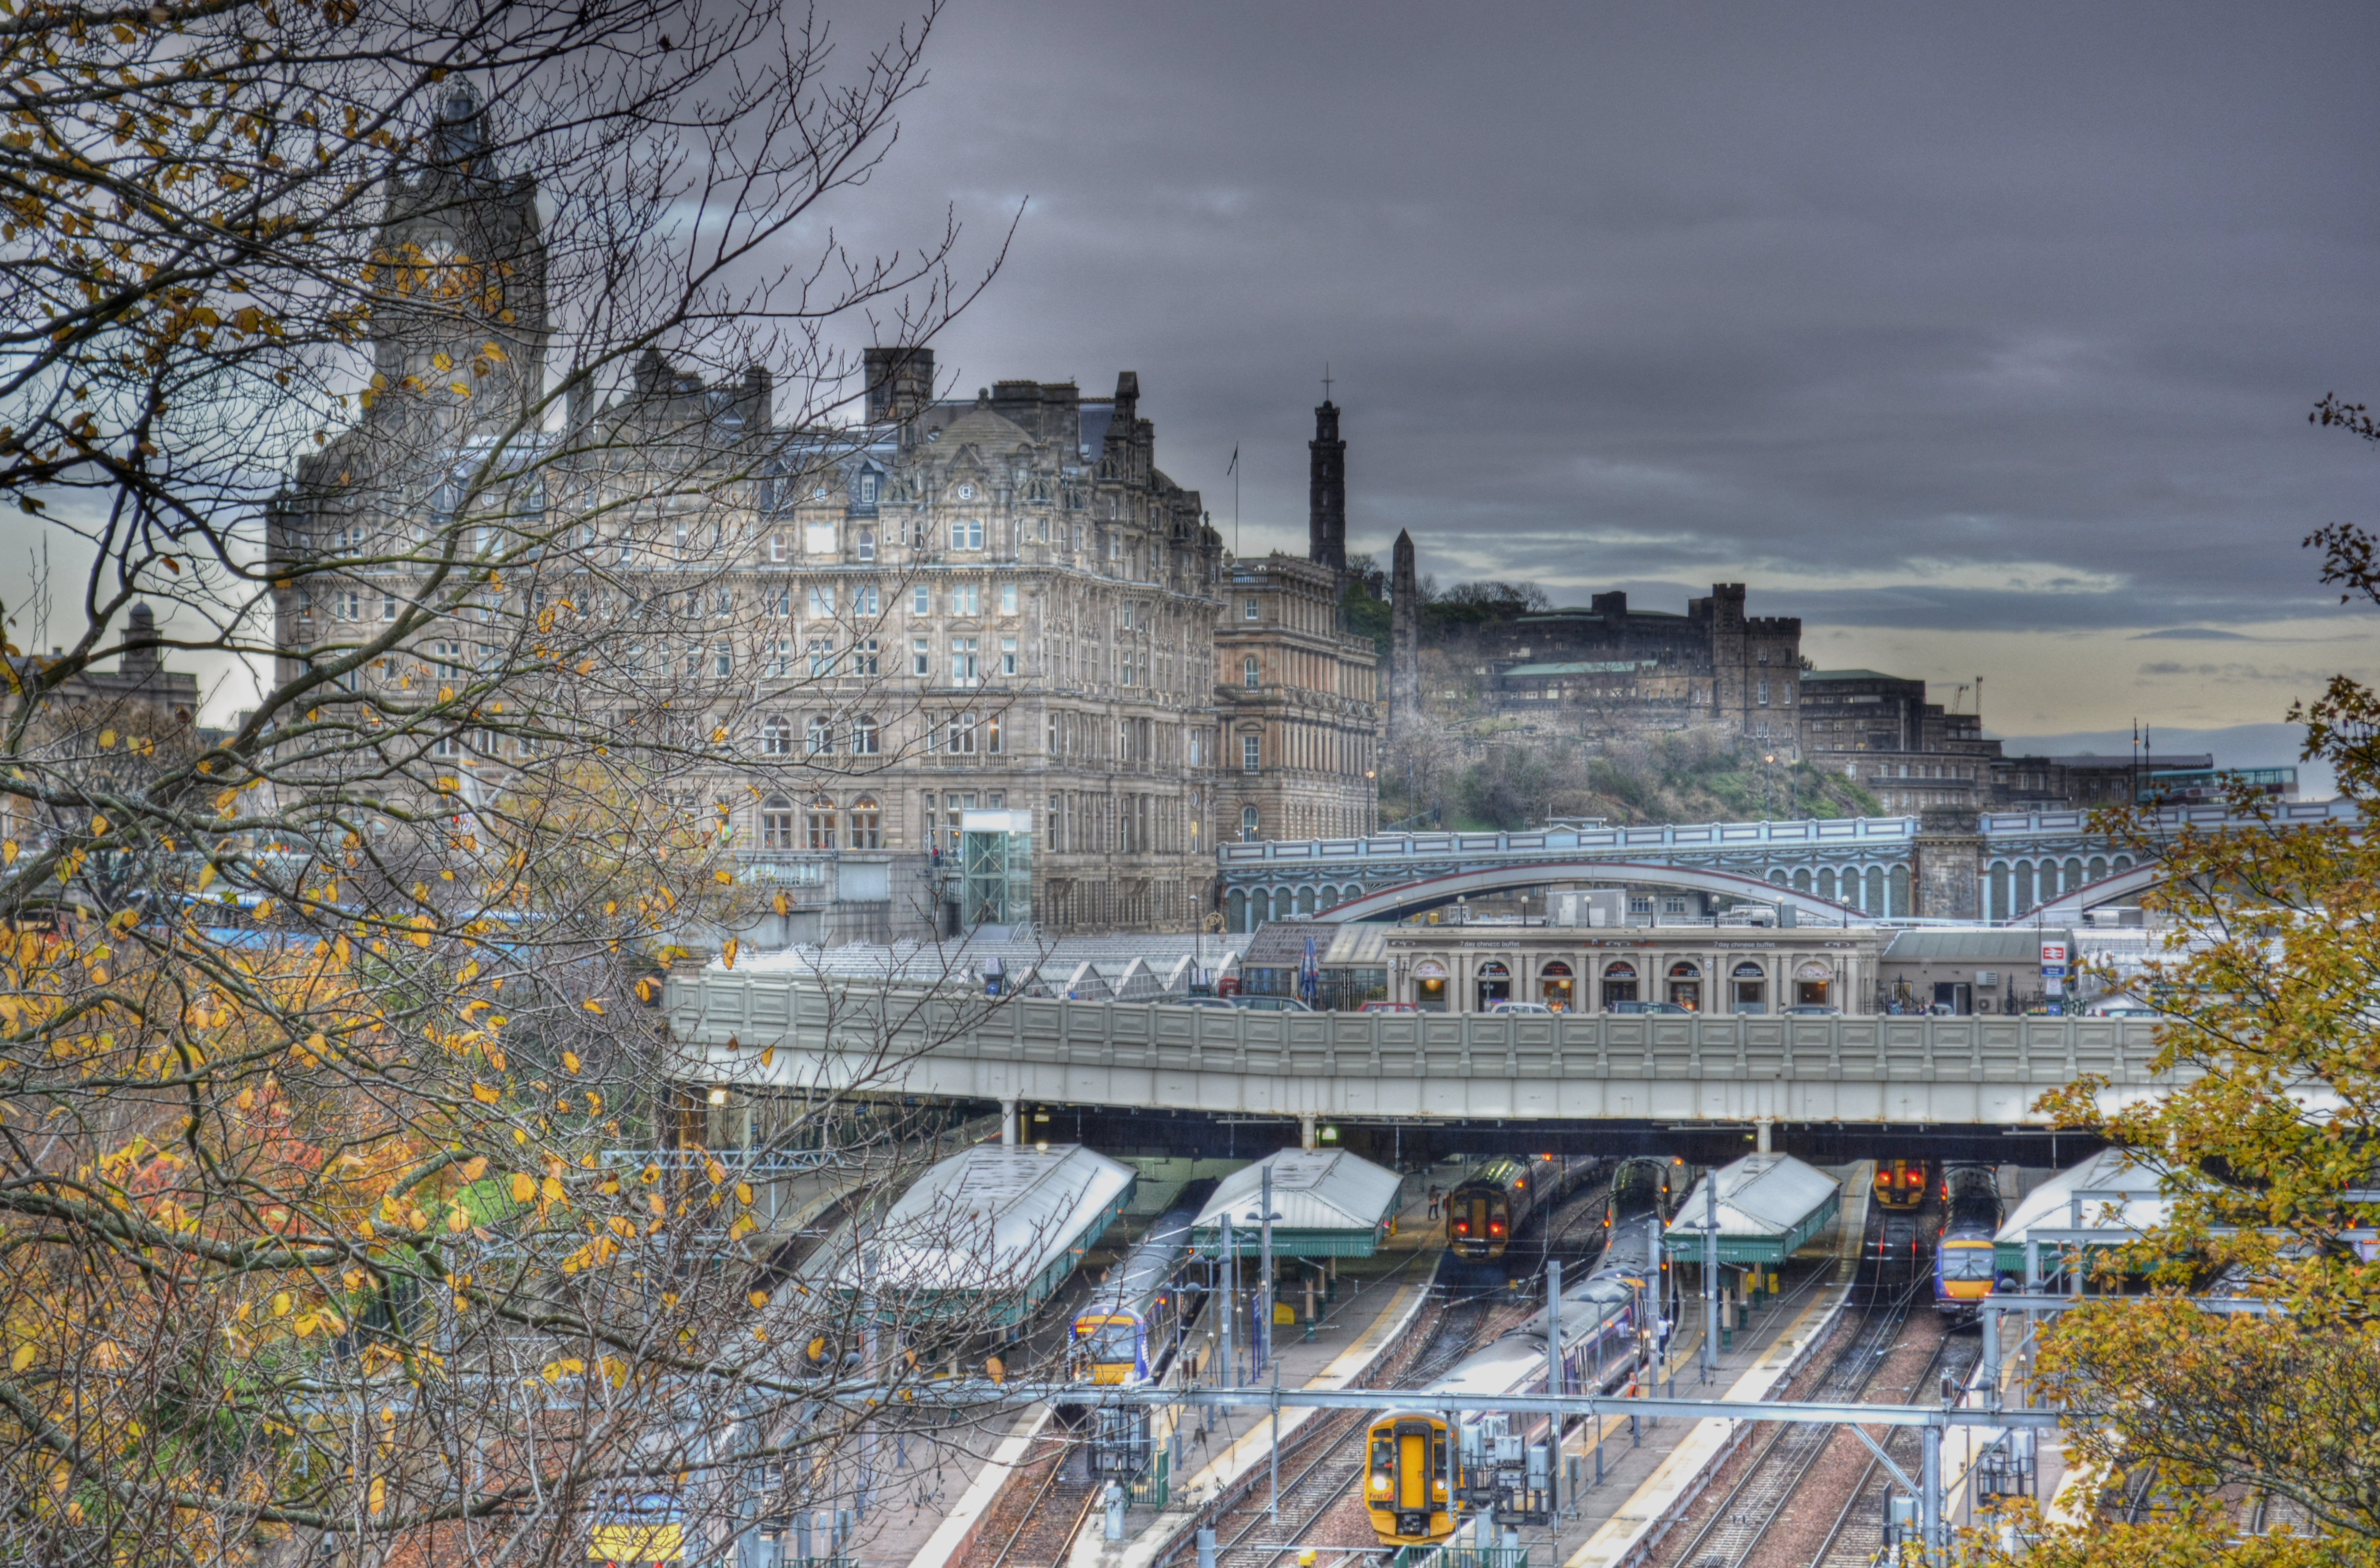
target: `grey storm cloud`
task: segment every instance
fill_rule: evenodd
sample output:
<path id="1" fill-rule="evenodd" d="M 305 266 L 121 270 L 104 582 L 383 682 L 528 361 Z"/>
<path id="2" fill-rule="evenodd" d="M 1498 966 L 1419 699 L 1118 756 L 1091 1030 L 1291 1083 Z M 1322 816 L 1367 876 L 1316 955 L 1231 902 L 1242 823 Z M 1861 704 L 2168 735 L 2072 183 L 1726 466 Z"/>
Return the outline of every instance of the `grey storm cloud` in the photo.
<path id="1" fill-rule="evenodd" d="M 2379 399 L 2380 148 L 2380 10 L 2367 6 L 1832 6 L 988 4 L 963 0 L 941 21 L 933 74 L 892 158 L 837 224 L 844 240 L 874 249 L 907 242 L 953 209 L 987 249 L 1023 213 L 1002 276 L 938 346 L 965 393 L 1000 377 L 1079 378 L 1088 393 L 1135 369 L 1163 467 L 1231 530 L 1230 452 L 1242 449 L 1245 548 L 1300 547 L 1310 413 L 1327 361 L 1346 419 L 1353 544 L 1381 553 L 1401 527 L 1415 532 L 1425 571 L 1561 583 L 1557 599 L 1633 581 L 1676 595 L 1744 579 L 1765 610 L 1821 623 L 1955 628 L 2116 626 L 2183 640 L 2227 623 L 2335 614 L 2299 541 L 2325 521 L 2369 520 L 2380 455 L 2303 419 L 2325 392 Z"/>

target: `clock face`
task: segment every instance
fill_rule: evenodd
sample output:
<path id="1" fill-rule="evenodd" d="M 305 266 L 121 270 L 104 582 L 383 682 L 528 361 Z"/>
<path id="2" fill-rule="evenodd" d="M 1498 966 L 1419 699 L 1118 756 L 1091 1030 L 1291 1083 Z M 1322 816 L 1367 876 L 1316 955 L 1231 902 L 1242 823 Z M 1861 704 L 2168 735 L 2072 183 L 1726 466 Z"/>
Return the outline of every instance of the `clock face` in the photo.
<path id="1" fill-rule="evenodd" d="M 971 484 L 961 484 L 957 489 L 956 493 L 959 500 L 965 501 L 971 501 L 976 498 L 976 487 Z"/>
<path id="2" fill-rule="evenodd" d="M 815 487 L 812 493 L 812 499 L 821 501 L 826 500 L 830 492 L 826 485 L 820 484 Z"/>

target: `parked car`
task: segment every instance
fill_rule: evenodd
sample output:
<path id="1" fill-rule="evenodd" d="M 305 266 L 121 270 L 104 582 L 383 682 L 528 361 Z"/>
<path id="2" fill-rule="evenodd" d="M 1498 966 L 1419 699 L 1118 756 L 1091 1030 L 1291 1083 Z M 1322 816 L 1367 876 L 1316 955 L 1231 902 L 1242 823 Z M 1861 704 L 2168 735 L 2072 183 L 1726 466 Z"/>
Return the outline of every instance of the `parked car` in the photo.
<path id="1" fill-rule="evenodd" d="M 1491 1003 L 1487 1011 L 1492 1015 L 1550 1015 L 1553 1009 L 1546 1003 L 1510 1000 L 1500 1000 Z"/>
<path id="2" fill-rule="evenodd" d="M 1798 1004 L 1786 1007 L 1781 1010 L 1783 1016 L 1843 1016 L 1843 1010 L 1837 1006 L 1815 1004 Z"/>
<path id="3" fill-rule="evenodd" d="M 2162 1015 L 2155 1008 L 2134 1003 L 2121 1003 L 2092 1006 L 2085 1015 L 2094 1017 L 2139 1018 L 2155 1018 Z"/>
<path id="4" fill-rule="evenodd" d="M 1231 1005 L 1241 1010 L 1305 1013 L 1315 1011 L 1298 999 L 1289 997 L 1240 995 L 1231 999 Z"/>
<path id="5" fill-rule="evenodd" d="M 1421 1011 L 1416 1003 L 1376 1000 L 1362 1003 L 1356 1011 L 1360 1014 L 1415 1014 Z"/>
<path id="6" fill-rule="evenodd" d="M 1634 1001 L 1621 1001 L 1609 1003 L 1605 1011 L 1617 1015 L 1692 1015 L 1694 1010 L 1674 1003 Z"/>
<path id="7" fill-rule="evenodd" d="M 1206 1009 L 1232 1010 L 1233 1002 L 1228 998 L 1211 996 L 1191 996 L 1169 1000 L 1169 1004 Z"/>

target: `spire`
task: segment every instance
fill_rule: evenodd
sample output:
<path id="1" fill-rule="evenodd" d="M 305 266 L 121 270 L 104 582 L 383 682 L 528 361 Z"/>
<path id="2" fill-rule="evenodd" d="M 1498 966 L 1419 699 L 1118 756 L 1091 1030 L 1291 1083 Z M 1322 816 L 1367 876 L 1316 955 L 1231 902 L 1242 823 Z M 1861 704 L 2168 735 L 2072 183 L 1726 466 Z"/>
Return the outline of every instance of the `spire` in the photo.
<path id="1" fill-rule="evenodd" d="M 1309 443 L 1310 475 L 1309 494 L 1309 559 L 1341 573 L 1345 569 L 1345 444 L 1339 435 L 1339 408 L 1328 397 L 1316 410 L 1316 438 Z"/>

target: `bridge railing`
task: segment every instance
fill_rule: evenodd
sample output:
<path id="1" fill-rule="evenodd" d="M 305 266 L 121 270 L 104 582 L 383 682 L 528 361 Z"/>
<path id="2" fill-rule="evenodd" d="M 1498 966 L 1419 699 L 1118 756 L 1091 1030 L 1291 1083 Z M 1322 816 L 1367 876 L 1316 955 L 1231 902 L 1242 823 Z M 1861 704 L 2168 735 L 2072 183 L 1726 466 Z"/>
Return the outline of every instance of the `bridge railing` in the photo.
<path id="1" fill-rule="evenodd" d="M 1681 1017 L 1666 1015 L 1295 1014 L 1016 998 L 995 1003 L 956 991 L 878 985 L 847 988 L 775 974 L 671 976 L 663 998 L 674 1039 L 692 1047 L 735 1047 L 707 1058 L 714 1065 L 776 1048 L 877 1063 L 889 1075 L 917 1057 L 1303 1077 L 1742 1079 L 2056 1085 L 2095 1073 L 2121 1087 L 2151 1084 L 2154 1020 L 2037 1017 Z"/>
<path id="2" fill-rule="evenodd" d="M 1508 854 L 1746 845 L 1871 843 L 1901 845 L 1912 838 L 1915 823 L 1908 818 L 1852 819 L 1691 824 L 1480 833 L 1411 833 L 1347 839 L 1276 840 L 1221 845 L 1219 854 L 1224 863 L 1397 858 L 1429 855 Z"/>
<path id="3" fill-rule="evenodd" d="M 1775 845 L 1907 845 L 1916 837 L 1917 820 L 1910 817 L 1887 817 L 1640 826 L 1482 833 L 1405 833 L 1365 837 L 1227 843 L 1219 847 L 1219 859 L 1226 866 L 1259 863 L 1335 862 L 1478 855 L 1524 857 L 1536 854 Z M 2065 837 L 2090 833 L 2091 811 L 1983 812 L 1978 824 L 1988 837 Z M 2156 815 L 2161 829 L 2217 826 L 2234 820 L 2221 805 L 2167 808 Z M 2279 803 L 2272 820 L 2282 822 L 2317 822 L 2350 816 L 2353 808 L 2341 801 Z"/>

